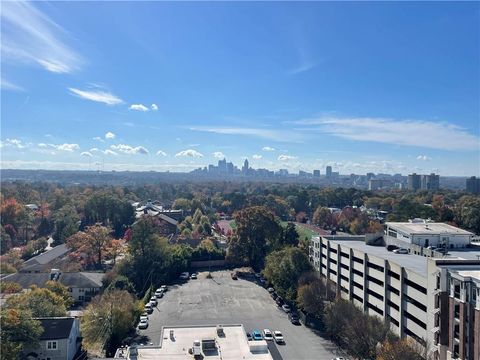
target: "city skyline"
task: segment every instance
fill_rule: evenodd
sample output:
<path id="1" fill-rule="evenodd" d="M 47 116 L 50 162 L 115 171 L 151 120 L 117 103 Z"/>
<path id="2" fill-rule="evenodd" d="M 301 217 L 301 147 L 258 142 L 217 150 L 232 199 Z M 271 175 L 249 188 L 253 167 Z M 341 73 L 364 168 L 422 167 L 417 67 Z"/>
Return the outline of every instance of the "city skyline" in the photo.
<path id="1" fill-rule="evenodd" d="M 166 171 L 188 172 L 226 158 L 238 165 L 248 158 L 251 167 L 273 170 L 286 169 L 290 172 L 322 170 L 329 165 L 341 173 L 429 174 L 433 172 L 445 176 L 479 176 L 480 169 L 479 42 L 480 5 L 476 3 L 224 3 L 60 3 L 5 2 L 2 6 L 2 104 L 1 165 L 3 169 L 84 169 Z"/>

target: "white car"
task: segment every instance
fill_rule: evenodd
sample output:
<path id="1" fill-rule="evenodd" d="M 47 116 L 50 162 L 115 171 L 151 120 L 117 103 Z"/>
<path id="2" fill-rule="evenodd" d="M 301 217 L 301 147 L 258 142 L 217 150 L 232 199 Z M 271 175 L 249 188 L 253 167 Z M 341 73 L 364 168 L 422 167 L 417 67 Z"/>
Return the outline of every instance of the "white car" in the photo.
<path id="1" fill-rule="evenodd" d="M 194 273 L 192 273 L 190 277 L 190 279 L 197 279 L 197 275 Z"/>
<path id="2" fill-rule="evenodd" d="M 155 292 L 155 296 L 156 298 L 160 298 L 163 297 L 164 290 L 161 288 L 157 289 Z"/>
<path id="3" fill-rule="evenodd" d="M 148 321 L 148 315 L 145 313 L 140 316 L 140 321 L 144 320 Z"/>
<path id="4" fill-rule="evenodd" d="M 163 285 L 159 288 L 162 289 L 164 293 L 167 292 L 168 288 L 167 285 Z"/>
<path id="5" fill-rule="evenodd" d="M 157 298 L 156 296 L 152 296 L 150 299 L 150 303 L 154 306 L 157 306 L 158 303 Z"/>
<path id="6" fill-rule="evenodd" d="M 273 336 L 271 331 L 268 329 L 263 329 L 263 336 L 264 340 L 270 341 L 273 340 Z"/>
<path id="7" fill-rule="evenodd" d="M 400 249 L 393 250 L 393 253 L 400 254 L 407 254 L 409 253 L 407 249 L 402 248 L 398 248 Z"/>
<path id="8" fill-rule="evenodd" d="M 190 276 L 189 272 L 185 272 L 181 273 L 181 274 L 179 278 L 182 280 L 188 280 Z"/>
<path id="9" fill-rule="evenodd" d="M 144 319 L 142 319 L 139 324 L 138 327 L 140 329 L 144 329 L 148 328 L 148 320 Z"/>
<path id="10" fill-rule="evenodd" d="M 151 303 L 147 303 L 144 308 L 146 313 L 149 314 L 153 313 L 153 305 L 152 307 Z"/>
<path id="11" fill-rule="evenodd" d="M 283 344 L 284 343 L 284 339 L 283 334 L 279 331 L 274 331 L 273 336 L 274 340 L 279 344 Z"/>
<path id="12" fill-rule="evenodd" d="M 282 307 L 283 311 L 286 311 L 284 312 L 289 313 L 291 310 L 290 306 L 286 304 L 283 304 Z"/>

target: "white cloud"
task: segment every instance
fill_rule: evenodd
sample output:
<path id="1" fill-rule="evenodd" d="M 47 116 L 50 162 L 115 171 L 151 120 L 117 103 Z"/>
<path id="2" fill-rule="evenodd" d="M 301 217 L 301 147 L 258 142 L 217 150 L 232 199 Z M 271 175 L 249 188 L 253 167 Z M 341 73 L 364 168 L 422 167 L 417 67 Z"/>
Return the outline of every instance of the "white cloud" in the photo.
<path id="1" fill-rule="evenodd" d="M 28 64 L 36 64 L 51 72 L 58 73 L 68 73 L 78 68 L 81 64 L 83 59 L 77 54 L 60 39 L 60 35 L 65 35 L 66 31 L 35 6 L 32 2 L 22 1 L 7 1 L 2 3 L 1 19 L 2 25 L 2 61 L 21 62 Z"/>
<path id="2" fill-rule="evenodd" d="M 296 160 L 297 158 L 296 156 L 284 155 L 279 155 L 277 159 L 277 160 L 281 161 L 285 161 Z"/>
<path id="3" fill-rule="evenodd" d="M 100 142 L 104 142 L 104 139 L 98 136 L 94 137 L 93 136 L 93 140 L 100 141 Z"/>
<path id="4" fill-rule="evenodd" d="M 275 130 L 263 128 L 251 128 L 229 127 L 190 127 L 189 129 L 193 131 L 199 131 L 219 134 L 226 135 L 239 135 L 248 136 L 271 140 L 283 142 L 301 142 L 304 138 L 303 134 L 296 133 L 291 131 Z"/>
<path id="5" fill-rule="evenodd" d="M 78 144 L 72 143 L 73 144 L 67 143 L 63 143 L 65 144 L 55 145 L 53 146 L 58 150 L 70 152 L 72 152 L 79 149 L 80 148 Z"/>
<path id="6" fill-rule="evenodd" d="M 68 88 L 72 95 L 79 97 L 83 99 L 103 103 L 109 105 L 115 105 L 122 104 L 123 100 L 111 93 L 106 91 L 97 89 L 93 90 L 82 90 L 75 88 Z"/>
<path id="7" fill-rule="evenodd" d="M 167 155 L 164 151 L 160 150 L 159 149 L 156 153 L 157 156 L 167 156 Z"/>
<path id="8" fill-rule="evenodd" d="M 152 104 L 151 105 L 151 110 L 153 111 L 157 111 L 158 110 L 158 106 L 154 103 Z"/>
<path id="9" fill-rule="evenodd" d="M 204 157 L 202 156 L 204 155 L 197 151 L 192 149 L 188 149 L 188 150 L 181 151 L 174 156 L 177 157 L 192 157 L 197 158 Z"/>
<path id="10" fill-rule="evenodd" d="M 106 133 L 105 136 L 106 139 L 113 139 L 115 138 L 115 134 L 109 131 L 109 132 Z"/>
<path id="11" fill-rule="evenodd" d="M 48 144 L 44 143 L 40 143 L 39 142 L 38 147 L 43 148 L 47 148 L 50 146 Z"/>
<path id="12" fill-rule="evenodd" d="M 266 146 L 262 148 L 262 150 L 268 152 L 275 151 L 275 148 L 267 146 Z"/>
<path id="13" fill-rule="evenodd" d="M 225 158 L 225 156 L 222 152 L 218 151 L 217 152 L 213 152 L 212 155 L 216 158 L 221 159 Z"/>
<path id="14" fill-rule="evenodd" d="M 93 148 L 92 148 L 88 151 L 93 152 L 99 152 L 101 151 L 97 148 L 95 147 Z"/>
<path id="15" fill-rule="evenodd" d="M 93 156 L 90 152 L 86 151 L 84 152 L 83 152 L 79 155 L 86 157 L 93 157 Z"/>
<path id="16" fill-rule="evenodd" d="M 429 157 L 426 155 L 419 155 L 415 158 L 418 160 L 426 161 L 431 160 L 431 157 Z"/>
<path id="17" fill-rule="evenodd" d="M 0 79 L 0 87 L 2 90 L 19 91 L 25 91 L 21 86 L 14 84 L 11 82 L 2 77 Z"/>
<path id="18" fill-rule="evenodd" d="M 258 160 L 262 159 L 262 155 L 254 154 L 252 157 L 253 159 Z"/>
<path id="19" fill-rule="evenodd" d="M 149 154 L 149 152 L 145 147 L 141 146 L 133 147 L 129 145 L 123 144 L 120 144 L 116 145 L 111 145 L 112 149 L 122 153 L 134 155 L 138 154 L 147 155 Z"/>
<path id="20" fill-rule="evenodd" d="M 104 151 L 104 154 L 107 155 L 118 155 L 117 153 L 109 149 L 108 149 Z"/>
<path id="21" fill-rule="evenodd" d="M 469 150 L 473 151 L 479 149 L 480 138 L 468 132 L 467 130 L 456 125 L 444 122 L 436 122 L 420 120 L 398 120 L 386 118 L 349 118 L 323 117 L 322 118 L 302 120 L 294 123 L 301 125 L 309 125 L 311 126 L 299 129 L 310 132 L 316 131 L 351 140 L 387 143 L 399 145 L 412 146 L 444 150 Z"/>
<path id="22" fill-rule="evenodd" d="M 138 111 L 145 112 L 149 111 L 149 108 L 142 104 L 132 104 L 128 109 Z"/>
<path id="23" fill-rule="evenodd" d="M 6 140 L 1 142 L 1 147 L 13 147 L 19 149 L 24 149 L 26 146 L 21 140 L 17 139 L 13 139 L 7 138 Z"/>

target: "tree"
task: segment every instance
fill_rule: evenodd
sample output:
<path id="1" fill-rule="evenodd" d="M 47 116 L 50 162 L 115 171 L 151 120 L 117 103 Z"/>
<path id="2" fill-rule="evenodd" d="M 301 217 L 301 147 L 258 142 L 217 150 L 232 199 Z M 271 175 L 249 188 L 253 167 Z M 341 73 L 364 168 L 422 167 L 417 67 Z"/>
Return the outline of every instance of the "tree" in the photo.
<path id="1" fill-rule="evenodd" d="M 299 286 L 297 296 L 297 303 L 301 309 L 305 310 L 307 313 L 319 318 L 323 315 L 325 295 L 326 295 L 326 286 L 320 279 L 316 279 L 310 283 Z"/>
<path id="2" fill-rule="evenodd" d="M 67 245 L 75 252 L 79 254 L 85 254 L 87 264 L 93 263 L 97 269 L 102 267 L 102 259 L 112 245 L 111 229 L 97 224 L 92 226 L 88 226 L 84 232 L 81 231 L 71 236 L 67 240 Z"/>
<path id="3" fill-rule="evenodd" d="M 22 287 L 18 283 L 5 281 L 2 281 L 0 284 L 0 292 L 3 294 L 9 294 L 18 293 L 22 291 Z"/>
<path id="4" fill-rule="evenodd" d="M 277 292 L 280 296 L 284 297 L 290 301 L 294 301 L 296 298 L 296 293 L 299 277 L 305 272 L 311 271 L 312 269 L 307 256 L 299 249 L 294 247 L 287 247 L 281 250 L 272 252 L 267 256 L 263 273 L 266 279 L 270 281 L 274 286 Z"/>
<path id="5" fill-rule="evenodd" d="M 69 293 L 68 288 L 62 284 L 57 281 L 47 281 L 45 284 L 45 288 L 49 290 L 57 295 L 63 299 L 63 303 L 67 309 L 71 307 L 74 303 L 73 299 Z"/>
<path id="6" fill-rule="evenodd" d="M 107 357 L 111 357 L 119 346 L 125 337 L 135 326 L 135 322 L 142 310 L 141 304 L 128 291 L 116 289 L 95 297 L 87 307 L 81 322 L 81 330 L 84 337 L 84 346 L 91 352 L 101 355 L 102 350 L 106 352 Z"/>
<path id="7" fill-rule="evenodd" d="M 256 269 L 261 269 L 269 246 L 274 246 L 281 235 L 282 231 L 281 227 L 275 218 L 272 212 L 261 206 L 255 206 L 241 210 L 235 214 L 236 232 L 236 236 L 232 237 L 229 242 L 228 255 L 229 260 L 235 263 L 244 264 L 249 264 Z"/>
<path id="8" fill-rule="evenodd" d="M 336 301 L 331 303 L 327 306 L 325 310 L 324 321 L 326 333 L 329 338 L 340 346 L 345 347 L 346 345 L 344 341 L 343 332 L 347 325 L 352 319 L 360 314 L 360 310 L 356 308 L 354 304 L 346 300 L 341 299 L 337 299 Z"/>
<path id="9" fill-rule="evenodd" d="M 293 246 L 298 246 L 299 242 L 299 235 L 296 229 L 296 225 L 293 223 L 289 222 L 283 231 L 282 244 L 282 245 Z"/>
<path id="10" fill-rule="evenodd" d="M 15 360 L 19 358 L 22 351 L 26 346 L 30 347 L 38 344 L 39 337 L 44 332 L 39 321 L 32 318 L 31 312 L 27 309 L 5 308 L 1 310 L 0 317 L 0 325 L 1 343 L 0 347 L 3 360 Z"/>
<path id="11" fill-rule="evenodd" d="M 402 339 L 395 341 L 387 341 L 383 342 L 378 352 L 377 356 L 377 360 L 425 360 L 430 358 L 426 352 L 425 348 L 414 341 L 414 340 L 406 338 L 408 339 Z"/>
<path id="12" fill-rule="evenodd" d="M 31 312 L 31 316 L 36 317 L 55 317 L 66 316 L 66 308 L 67 302 L 63 297 L 52 291 L 46 288 L 39 288 L 33 285 L 31 291 L 13 296 L 7 299 L 6 306 L 10 309 L 29 309 Z"/>
<path id="13" fill-rule="evenodd" d="M 466 228 L 471 230 L 476 233 L 480 233 L 480 198 L 472 196 L 465 196 L 460 199 L 458 208 L 457 213 L 457 217 L 462 225 Z"/>
<path id="14" fill-rule="evenodd" d="M 313 223 L 318 226 L 323 228 L 331 225 L 332 217 L 331 211 L 327 208 L 325 207 L 319 206 L 315 211 L 313 215 Z"/>
<path id="15" fill-rule="evenodd" d="M 54 232 L 53 237 L 57 243 L 64 243 L 67 238 L 74 234 L 78 231 L 78 226 L 79 218 L 77 213 L 74 207 L 69 205 L 65 205 L 56 212 L 54 218 Z"/>

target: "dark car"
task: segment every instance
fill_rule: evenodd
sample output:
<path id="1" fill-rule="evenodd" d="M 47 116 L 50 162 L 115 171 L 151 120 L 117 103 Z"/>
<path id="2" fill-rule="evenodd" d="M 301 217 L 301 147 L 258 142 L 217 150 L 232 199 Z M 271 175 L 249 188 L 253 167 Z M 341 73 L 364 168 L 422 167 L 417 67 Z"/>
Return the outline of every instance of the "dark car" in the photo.
<path id="1" fill-rule="evenodd" d="M 282 306 L 284 302 L 282 298 L 279 296 L 278 296 L 275 301 L 277 302 L 275 303 L 279 306 Z"/>
<path id="2" fill-rule="evenodd" d="M 246 335 L 248 341 L 252 341 L 252 339 L 253 339 L 251 334 L 247 332 Z"/>
<path id="3" fill-rule="evenodd" d="M 277 293 L 275 292 L 274 292 L 270 294 L 273 299 L 276 300 L 278 297 Z"/>
<path id="4" fill-rule="evenodd" d="M 236 273 L 232 272 L 231 274 L 231 278 L 234 280 L 238 280 L 238 277 Z"/>
<path id="5" fill-rule="evenodd" d="M 288 318 L 292 324 L 296 325 L 300 325 L 300 322 L 298 314 L 294 312 L 292 312 L 288 314 Z"/>

